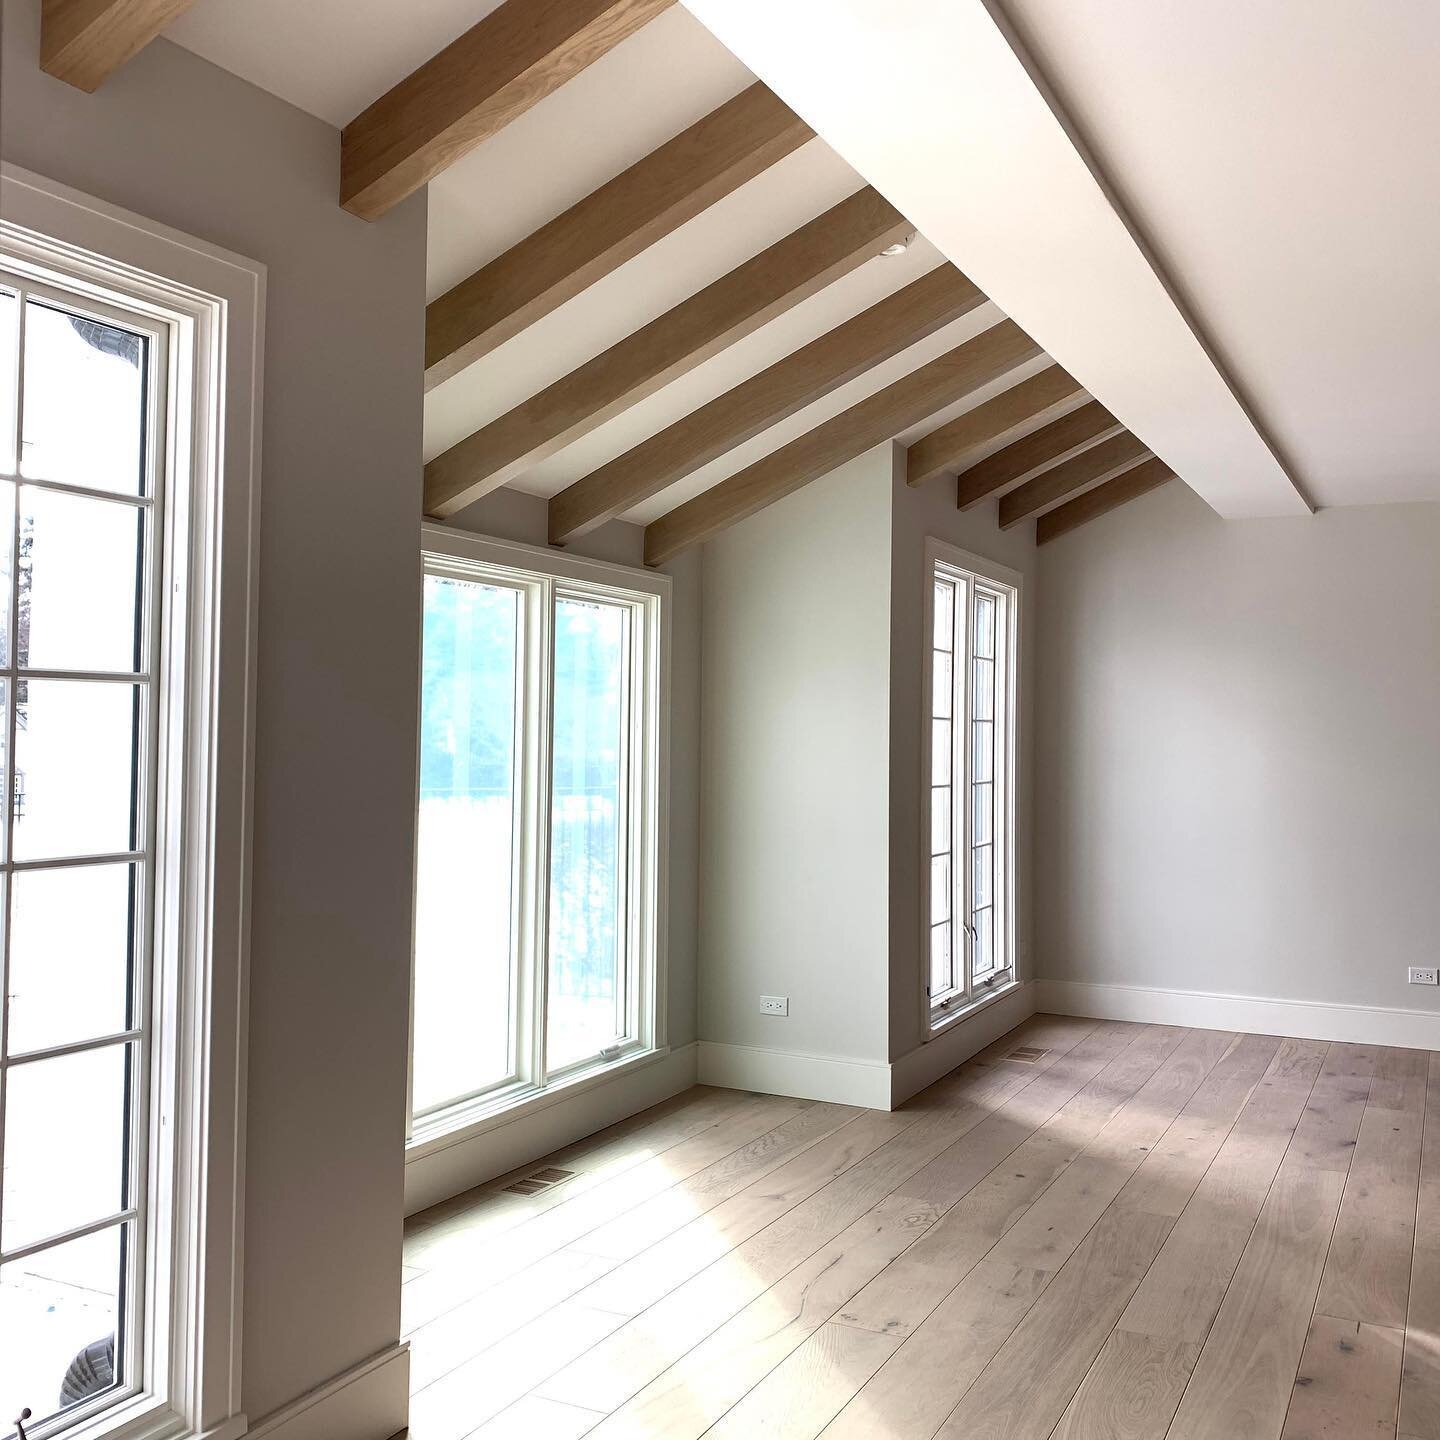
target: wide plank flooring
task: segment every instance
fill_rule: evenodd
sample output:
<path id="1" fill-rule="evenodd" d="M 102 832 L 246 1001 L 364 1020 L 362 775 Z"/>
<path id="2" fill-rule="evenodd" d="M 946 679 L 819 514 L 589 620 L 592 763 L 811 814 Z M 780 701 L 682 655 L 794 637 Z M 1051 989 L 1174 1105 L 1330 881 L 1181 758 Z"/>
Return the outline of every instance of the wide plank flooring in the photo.
<path id="1" fill-rule="evenodd" d="M 892 1114 L 700 1087 L 409 1221 L 402 1309 L 412 1362 L 411 1440 L 700 1440 L 700 1436 L 824 1440 L 1440 1440 L 1440 1057 L 1417 1051 L 1038 1015 Z M 559 1176 L 545 1188 L 510 1186 L 548 1168 Z"/>

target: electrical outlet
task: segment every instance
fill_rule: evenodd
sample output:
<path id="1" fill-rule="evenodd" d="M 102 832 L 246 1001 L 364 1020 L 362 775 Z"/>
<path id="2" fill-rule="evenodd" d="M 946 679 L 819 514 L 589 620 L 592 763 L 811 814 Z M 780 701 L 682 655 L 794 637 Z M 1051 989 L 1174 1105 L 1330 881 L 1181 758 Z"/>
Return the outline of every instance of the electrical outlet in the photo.
<path id="1" fill-rule="evenodd" d="M 766 1014 L 780 1016 L 788 1016 L 788 997 L 766 996 L 760 996 L 760 1012 Z"/>
<path id="2" fill-rule="evenodd" d="M 1437 969 L 1432 967 L 1412 967 L 1408 970 L 1408 983 L 1415 984 L 1435 985 L 1440 982 L 1440 975 L 1437 975 Z"/>

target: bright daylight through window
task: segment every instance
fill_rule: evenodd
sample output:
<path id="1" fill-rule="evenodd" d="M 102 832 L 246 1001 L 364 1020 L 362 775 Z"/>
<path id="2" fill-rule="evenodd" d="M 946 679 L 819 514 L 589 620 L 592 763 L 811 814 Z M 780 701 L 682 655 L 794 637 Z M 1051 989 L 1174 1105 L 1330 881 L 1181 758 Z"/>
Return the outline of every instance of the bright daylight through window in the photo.
<path id="1" fill-rule="evenodd" d="M 151 324 L 0 276 L 0 584 L 0 687 L 9 805 L 3 836 L 5 1013 L 0 1047 L 5 1179 L 0 1204 L 0 1419 L 7 1424 L 28 1405 L 35 1425 L 66 1407 L 86 1408 L 136 1385 L 148 1227 L 146 1174 L 152 1157 L 149 1091 L 152 1064 L 151 943 L 154 826 L 156 595 L 162 469 L 155 463 L 157 396 L 164 394 L 164 351 Z"/>
<path id="2" fill-rule="evenodd" d="M 657 1023 L 662 621 L 668 580 L 435 530 L 426 530 L 411 1094 L 414 1138 L 465 1123 L 659 1048 Z"/>
<path id="3" fill-rule="evenodd" d="M 931 666 L 928 681 L 928 768 L 926 833 L 930 858 L 927 889 L 928 951 L 927 1010 L 933 1027 L 1013 978 L 1014 920 L 1015 687 L 1019 581 L 1015 575 L 932 543 L 930 573 Z"/>

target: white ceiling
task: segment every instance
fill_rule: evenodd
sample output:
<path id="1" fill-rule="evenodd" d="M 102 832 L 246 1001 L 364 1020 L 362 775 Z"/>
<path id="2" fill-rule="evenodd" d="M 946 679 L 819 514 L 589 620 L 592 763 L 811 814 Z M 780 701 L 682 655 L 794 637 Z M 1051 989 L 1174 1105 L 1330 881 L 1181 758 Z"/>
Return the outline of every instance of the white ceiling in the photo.
<path id="1" fill-rule="evenodd" d="M 548 495 L 950 257 L 1224 514 L 1303 512 L 1285 466 L 1324 504 L 1440 496 L 1440 407 L 1425 404 L 1440 368 L 1440 292 L 1429 272 L 1440 222 L 1440 172 L 1425 141 L 1440 117 L 1434 81 L 1440 6 L 1394 0 L 1380 28 L 1347 1 L 1008 0 L 1009 39 L 978 0 L 790 0 L 686 0 L 628 39 L 430 185 L 429 295 L 437 295 L 752 82 L 754 76 L 691 12 L 698 13 L 831 143 L 813 141 L 426 397 L 428 459 L 851 193 L 865 174 L 929 236 L 900 258 L 874 260 L 519 478 L 519 488 Z M 199 0 L 168 37 L 338 126 L 500 3 L 478 0 Z M 628 514 L 648 521 L 992 322 L 999 312 L 986 306 Z M 1061 107 L 1159 260 L 1152 267 L 1054 112 Z M 1182 296 L 1199 321 L 1199 339 L 1171 296 Z M 1235 388 L 1205 353 L 1210 340 Z"/>

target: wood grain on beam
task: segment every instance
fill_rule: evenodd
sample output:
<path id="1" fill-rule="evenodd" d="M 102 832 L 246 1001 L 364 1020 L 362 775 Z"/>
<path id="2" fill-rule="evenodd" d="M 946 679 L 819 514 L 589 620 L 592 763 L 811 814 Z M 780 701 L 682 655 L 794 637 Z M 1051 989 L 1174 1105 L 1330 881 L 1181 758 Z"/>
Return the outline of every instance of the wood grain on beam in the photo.
<path id="1" fill-rule="evenodd" d="M 171 22 L 190 7 L 194 0 L 43 0 L 40 67 L 50 75 L 87 92 L 95 92 L 107 76 L 141 50 Z"/>
<path id="2" fill-rule="evenodd" d="M 1083 387 L 1058 366 L 1052 366 L 936 429 L 910 446 L 907 459 L 907 481 L 913 487 L 954 468 L 978 447 L 989 444 L 1040 417 L 1054 413 L 1083 397 Z"/>
<path id="3" fill-rule="evenodd" d="M 426 318 L 426 385 L 436 384 L 497 347 L 813 138 L 813 132 L 767 88 L 757 83 L 711 113 L 428 304 Z"/>
<path id="4" fill-rule="evenodd" d="M 681 419 L 565 489 L 550 500 L 550 542 L 563 543 L 648 498 L 944 326 L 986 303 L 986 296 L 948 263 L 935 269 Z"/>
<path id="5" fill-rule="evenodd" d="M 1150 458 L 1150 453 L 1141 441 L 1127 431 L 1111 438 L 1034 477 L 1023 485 L 1001 497 L 999 508 L 999 524 L 1002 529 L 1007 529 L 1077 491 L 1109 478 Z"/>
<path id="6" fill-rule="evenodd" d="M 1166 483 L 1175 477 L 1169 467 L 1160 459 L 1153 458 L 1039 517 L 1036 523 L 1036 542 L 1044 544 Z"/>
<path id="7" fill-rule="evenodd" d="M 648 396 L 874 256 L 910 228 L 902 215 L 868 187 L 858 192 L 443 453 L 425 467 L 429 513 L 446 513 L 476 500 Z"/>
<path id="8" fill-rule="evenodd" d="M 655 566 L 791 493 L 1041 354 L 1040 347 L 1012 322 L 1008 319 L 860 402 L 648 525 L 645 532 L 645 562 Z"/>
<path id="9" fill-rule="evenodd" d="M 1124 427 L 1098 402 L 1092 401 L 997 452 L 964 471 L 959 475 L 958 502 L 960 509 L 966 509 L 1011 484 L 1064 459 L 1079 448 L 1119 433 Z"/>
<path id="10" fill-rule="evenodd" d="M 340 199 L 343 208 L 370 221 L 376 219 L 669 7 L 673 0 L 508 0 L 360 113 L 342 132 Z"/>

